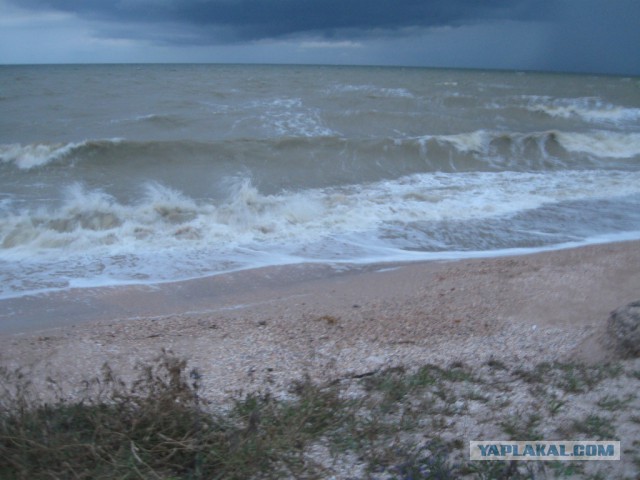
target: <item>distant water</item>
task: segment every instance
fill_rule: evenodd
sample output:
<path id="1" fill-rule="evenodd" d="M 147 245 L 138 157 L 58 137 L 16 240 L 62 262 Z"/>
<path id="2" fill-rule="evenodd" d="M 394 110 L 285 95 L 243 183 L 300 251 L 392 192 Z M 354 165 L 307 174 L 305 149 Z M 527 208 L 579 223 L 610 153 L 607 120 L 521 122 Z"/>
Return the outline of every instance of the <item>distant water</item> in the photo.
<path id="1" fill-rule="evenodd" d="M 460 257 L 531 251 L 610 240 L 640 238 L 640 78 L 549 75 L 522 73 L 386 68 L 167 65 L 163 66 L 74 66 L 0 67 L 0 298 L 73 287 L 177 280 L 265 265 L 307 262 L 366 262 Z"/>

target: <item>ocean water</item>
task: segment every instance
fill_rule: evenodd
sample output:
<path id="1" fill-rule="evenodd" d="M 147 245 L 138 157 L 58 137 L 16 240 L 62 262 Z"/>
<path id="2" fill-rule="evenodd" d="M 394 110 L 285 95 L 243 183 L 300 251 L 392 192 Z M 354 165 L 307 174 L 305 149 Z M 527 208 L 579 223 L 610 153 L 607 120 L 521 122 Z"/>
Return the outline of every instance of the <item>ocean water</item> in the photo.
<path id="1" fill-rule="evenodd" d="M 190 278 L 261 266 L 307 262 L 358 263 L 466 257 L 542 250 L 613 240 L 640 238 L 640 79 L 634 78 L 503 72 L 355 67 L 177 65 L 104 65 L 96 66 L 0 66 L 0 299 L 74 287 L 158 282 Z"/>

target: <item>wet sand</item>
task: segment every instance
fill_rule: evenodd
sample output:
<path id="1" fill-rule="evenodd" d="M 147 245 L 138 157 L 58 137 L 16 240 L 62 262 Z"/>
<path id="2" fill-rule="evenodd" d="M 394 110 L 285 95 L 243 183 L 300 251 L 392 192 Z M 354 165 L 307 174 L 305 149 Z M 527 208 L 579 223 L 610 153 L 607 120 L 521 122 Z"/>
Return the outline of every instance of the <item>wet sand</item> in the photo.
<path id="1" fill-rule="evenodd" d="M 162 349 L 169 349 L 202 371 L 205 391 L 212 397 L 268 386 L 276 390 L 305 375 L 321 381 L 366 373 L 389 366 L 462 361 L 474 364 L 496 358 L 517 364 L 557 359 L 603 360 L 611 356 L 604 342 L 607 318 L 613 309 L 640 298 L 640 242 L 623 242 L 512 257 L 356 267 L 305 265 L 259 269 L 196 280 L 158 285 L 85 289 L 0 302 L 0 361 L 4 366 L 30 368 L 34 373 L 61 374 L 70 384 L 97 373 L 106 361 L 125 376 L 132 373 L 135 365 L 158 355 Z"/>

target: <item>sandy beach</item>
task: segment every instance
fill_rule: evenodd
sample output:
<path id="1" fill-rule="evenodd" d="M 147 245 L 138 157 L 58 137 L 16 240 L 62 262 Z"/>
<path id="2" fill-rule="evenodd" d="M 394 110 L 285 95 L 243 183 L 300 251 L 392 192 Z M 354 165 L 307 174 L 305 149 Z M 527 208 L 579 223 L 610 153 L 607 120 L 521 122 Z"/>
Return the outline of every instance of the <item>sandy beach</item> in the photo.
<path id="1" fill-rule="evenodd" d="M 612 356 L 606 345 L 606 322 L 611 310 L 637 299 L 640 293 L 640 242 L 623 242 L 512 257 L 357 267 L 309 265 L 266 268 L 171 284 L 88 289 L 3 301 L 0 344 L 1 360 L 4 366 L 29 368 L 34 372 L 56 372 L 71 383 L 98 373 L 105 361 L 126 376 L 138 362 L 156 357 L 163 348 L 185 358 L 202 372 L 204 389 L 212 398 L 268 386 L 276 390 L 305 375 L 320 381 L 359 375 L 391 366 L 461 361 L 476 365 L 494 358 L 514 364 L 576 359 L 594 363 Z"/>
<path id="2" fill-rule="evenodd" d="M 418 452 L 434 437 L 450 446 L 452 463 L 468 461 L 468 440 L 511 438 L 523 439 L 531 434 L 546 439 L 620 439 L 623 462 L 590 462 L 583 472 L 599 476 L 605 467 L 612 478 L 636 478 L 637 454 L 640 360 L 619 358 L 607 328 L 610 311 L 637 299 L 640 292 L 640 241 L 598 245 L 520 256 L 407 264 L 356 266 L 303 265 L 260 269 L 177 283 L 76 290 L 3 302 L 0 342 L 0 366 L 9 371 L 20 369 L 45 400 L 64 391 L 66 400 L 79 400 L 84 380 L 98 377 L 105 362 L 124 381 L 140 378 L 139 364 L 151 365 L 164 349 L 188 361 L 188 368 L 196 368 L 201 376 L 200 397 L 215 407 L 254 391 L 289 401 L 292 382 L 307 378 L 317 385 L 339 386 L 344 395 L 364 395 L 363 381 L 395 371 L 414 371 L 426 365 L 471 372 L 476 380 L 460 382 L 454 379 L 434 387 L 450 392 L 444 405 L 433 393 L 414 394 L 403 401 L 416 420 L 411 433 L 377 439 L 370 452 L 393 451 L 410 444 Z M 314 478 L 320 468 L 324 479 L 368 478 L 367 461 L 346 451 L 336 456 L 321 441 L 306 450 L 302 478 Z M 544 464 L 546 475 L 559 475 L 556 467 Z M 56 379 L 52 391 L 47 378 Z"/>
<path id="3" fill-rule="evenodd" d="M 1 67 L 2 103 L 10 114 L 0 119 L 0 478 L 640 478 L 640 100 L 636 78 L 607 74 L 602 68 L 494 68 L 477 54 L 474 68 L 408 68 L 397 52 L 415 49 L 392 48 L 395 66 L 381 68 L 372 48 L 352 48 L 358 42 L 305 42 L 305 30 L 272 36 L 296 41 L 296 58 L 284 64 L 203 63 L 23 64 Z M 470 459 L 469 442 L 477 439 L 621 441 L 621 462 L 479 462 Z M 487 9 L 487 30 L 471 14 L 447 23 L 485 34 L 509 23 L 509 11 Z M 432 33 L 401 13 L 365 30 Z M 331 66 L 304 61 L 314 49 L 330 60 Z"/>

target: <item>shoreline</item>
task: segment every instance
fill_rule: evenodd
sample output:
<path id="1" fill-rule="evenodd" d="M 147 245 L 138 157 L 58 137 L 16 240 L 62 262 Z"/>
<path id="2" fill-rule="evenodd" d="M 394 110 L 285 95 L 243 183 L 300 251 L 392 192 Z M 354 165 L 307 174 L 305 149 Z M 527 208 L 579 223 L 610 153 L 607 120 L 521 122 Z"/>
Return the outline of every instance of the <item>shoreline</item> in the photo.
<path id="1" fill-rule="evenodd" d="M 194 315 L 220 312 L 272 301 L 265 295 L 285 292 L 291 286 L 303 283 L 336 279 L 346 276 L 357 278 L 359 274 L 377 273 L 420 265 L 427 271 L 436 270 L 443 265 L 492 261 L 542 256 L 612 245 L 637 244 L 640 250 L 640 240 L 624 239 L 573 246 L 567 246 L 533 251 L 513 249 L 516 253 L 499 253 L 488 255 L 475 255 L 459 258 L 455 256 L 422 260 L 395 260 L 366 263 L 334 262 L 311 262 L 254 267 L 196 278 L 150 283 L 77 287 L 59 290 L 39 292 L 22 296 L 0 299 L 0 335 L 26 333 L 67 327 L 75 325 L 118 319 L 122 321 L 181 314 Z M 56 319 L 42 319 L 43 310 Z M 258 295 L 258 301 L 250 298 L 251 294 Z"/>
<path id="2" fill-rule="evenodd" d="M 0 334 L 0 364 L 10 368 L 25 367 L 45 378 L 45 371 L 58 370 L 72 383 L 87 375 L 96 375 L 106 361 L 117 371 L 132 373 L 136 364 L 156 357 L 165 348 L 205 372 L 203 383 L 206 392 L 216 398 L 244 389 L 269 387 L 282 391 L 291 381 L 307 376 L 322 382 L 391 367 L 457 361 L 476 363 L 494 359 L 524 363 L 572 359 L 590 362 L 604 361 L 609 354 L 601 340 L 606 337 L 606 321 L 611 310 L 637 299 L 640 288 L 640 241 L 630 241 L 509 257 L 419 263 L 374 265 L 337 270 L 330 266 L 275 267 L 146 288 L 134 287 L 84 290 L 59 298 L 57 315 L 70 314 L 65 325 Z M 34 316 L 43 314 L 41 299 L 22 308 Z M 92 321 L 75 321 L 86 311 L 96 313 Z"/>

